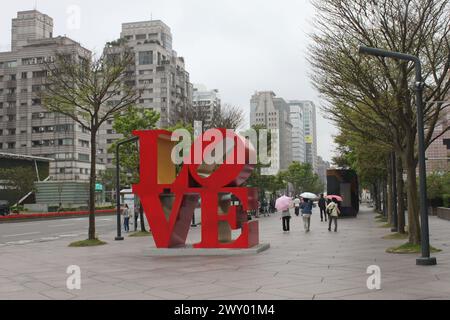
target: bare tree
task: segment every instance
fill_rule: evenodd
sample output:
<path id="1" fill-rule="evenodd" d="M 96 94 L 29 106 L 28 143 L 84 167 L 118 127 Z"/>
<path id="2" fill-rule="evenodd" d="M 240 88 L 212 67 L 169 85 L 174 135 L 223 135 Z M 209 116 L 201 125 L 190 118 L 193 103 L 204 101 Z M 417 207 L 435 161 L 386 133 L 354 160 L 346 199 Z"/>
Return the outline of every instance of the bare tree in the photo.
<path id="1" fill-rule="evenodd" d="M 314 83 L 328 103 L 324 107 L 324 111 L 339 127 L 351 130 L 392 148 L 400 155 L 408 177 L 407 187 L 410 243 L 420 243 L 420 232 L 416 174 L 418 158 L 416 142 L 417 131 L 414 86 L 414 65 L 392 59 L 359 57 L 356 51 L 359 44 L 419 56 L 423 63 L 423 71 L 427 87 L 425 93 L 426 146 L 450 129 L 446 127 L 437 135 L 434 130 L 448 104 L 441 102 L 446 99 L 450 86 L 450 19 L 449 0 L 388 0 L 370 1 L 371 5 L 365 0 L 312 0 L 318 11 L 315 23 L 316 31 L 312 37 L 314 43 L 311 47 L 310 61 L 314 70 L 312 77 Z"/>
<path id="2" fill-rule="evenodd" d="M 211 113 L 202 111 L 201 107 L 190 105 L 184 108 L 180 108 L 176 110 L 171 125 L 175 126 L 179 122 L 190 125 L 194 125 L 194 121 L 200 121 L 204 124 L 203 129 L 206 130 L 213 128 L 238 129 L 243 125 L 245 118 L 243 110 L 238 106 L 234 106 L 226 104 L 215 112 L 211 121 L 209 118 Z"/>
<path id="3" fill-rule="evenodd" d="M 43 106 L 50 111 L 62 114 L 74 120 L 90 132 L 90 147 L 91 151 L 90 160 L 89 213 L 89 240 L 95 240 L 95 195 L 97 152 L 97 134 L 102 124 L 113 119 L 115 115 L 125 110 L 139 99 L 139 94 L 133 86 L 128 86 L 123 79 L 129 69 L 134 63 L 134 53 L 124 48 L 113 53 L 107 50 L 97 59 L 64 53 L 56 53 L 54 61 L 46 65 L 47 72 L 46 87 L 41 93 Z"/>
<path id="4" fill-rule="evenodd" d="M 241 107 L 228 104 L 225 104 L 221 109 L 219 113 L 213 118 L 212 125 L 213 128 L 238 129 L 243 125 L 245 117 L 244 113 Z"/>

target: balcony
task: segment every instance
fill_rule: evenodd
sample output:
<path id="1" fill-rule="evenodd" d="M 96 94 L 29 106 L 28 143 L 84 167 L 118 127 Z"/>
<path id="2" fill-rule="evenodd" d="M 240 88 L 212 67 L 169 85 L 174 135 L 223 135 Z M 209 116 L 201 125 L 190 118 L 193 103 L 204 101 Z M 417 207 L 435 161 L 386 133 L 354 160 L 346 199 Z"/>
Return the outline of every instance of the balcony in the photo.
<path id="1" fill-rule="evenodd" d="M 6 101 L 9 102 L 15 102 L 16 100 L 16 93 L 11 93 L 13 94 L 6 94 Z"/>
<path id="2" fill-rule="evenodd" d="M 5 87 L 8 88 L 16 88 L 17 86 L 17 81 L 15 80 L 7 80 L 9 81 L 5 81 Z"/>

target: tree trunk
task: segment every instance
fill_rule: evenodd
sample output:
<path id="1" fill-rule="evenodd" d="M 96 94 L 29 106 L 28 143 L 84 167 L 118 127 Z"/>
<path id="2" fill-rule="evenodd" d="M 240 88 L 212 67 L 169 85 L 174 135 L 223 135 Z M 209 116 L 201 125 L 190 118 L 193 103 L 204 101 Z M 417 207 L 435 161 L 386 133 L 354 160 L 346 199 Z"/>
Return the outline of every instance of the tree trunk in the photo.
<path id="1" fill-rule="evenodd" d="M 381 211 L 380 202 L 379 185 L 377 181 L 375 184 L 374 182 L 374 197 L 375 209 L 377 213 L 380 213 Z"/>
<path id="2" fill-rule="evenodd" d="M 91 126 L 91 149 L 90 170 L 89 193 L 89 235 L 88 240 L 96 240 L 95 214 L 95 205 L 96 207 L 95 198 L 96 176 L 96 150 L 97 152 L 96 139 L 97 129 L 93 126 Z"/>
<path id="3" fill-rule="evenodd" d="M 387 217 L 388 212 L 387 209 L 387 185 L 386 178 L 383 178 L 381 183 L 382 183 L 381 187 L 383 196 L 382 194 L 383 203 L 382 201 L 383 209 L 383 214 L 386 219 Z"/>
<path id="4" fill-rule="evenodd" d="M 393 188 L 391 166 L 391 161 L 387 161 L 387 173 L 388 171 L 387 178 L 387 184 L 386 188 L 387 194 L 386 193 L 387 207 L 387 218 L 388 222 L 387 223 L 391 225 L 394 225 L 393 216 L 393 210 L 394 202 L 395 202 L 393 198 Z"/>
<path id="5" fill-rule="evenodd" d="M 405 215 L 404 192 L 403 170 L 403 166 L 401 158 L 397 156 L 397 164 L 396 168 L 397 174 L 397 206 L 398 210 L 397 210 L 398 225 L 399 233 L 404 234 L 405 234 Z"/>
<path id="6" fill-rule="evenodd" d="M 420 235 L 419 212 L 418 194 L 417 185 L 416 162 L 414 158 L 414 151 L 406 153 L 404 164 L 406 168 L 407 176 L 407 193 L 408 203 L 407 207 L 408 213 L 408 222 L 409 240 L 410 244 L 420 244 Z"/>

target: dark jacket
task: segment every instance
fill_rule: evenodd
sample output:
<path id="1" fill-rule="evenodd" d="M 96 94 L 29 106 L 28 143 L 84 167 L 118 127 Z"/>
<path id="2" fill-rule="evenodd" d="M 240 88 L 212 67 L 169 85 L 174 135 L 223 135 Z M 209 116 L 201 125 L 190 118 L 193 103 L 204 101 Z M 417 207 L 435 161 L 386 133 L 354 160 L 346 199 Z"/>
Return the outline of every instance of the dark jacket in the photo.
<path id="1" fill-rule="evenodd" d="M 326 209 L 327 205 L 326 200 L 325 198 L 320 198 L 318 203 L 319 207 L 319 208 L 323 209 Z"/>
<path id="2" fill-rule="evenodd" d="M 303 203 L 300 205 L 300 207 L 302 210 L 302 214 L 312 214 L 313 205 L 312 201 L 308 201 Z"/>

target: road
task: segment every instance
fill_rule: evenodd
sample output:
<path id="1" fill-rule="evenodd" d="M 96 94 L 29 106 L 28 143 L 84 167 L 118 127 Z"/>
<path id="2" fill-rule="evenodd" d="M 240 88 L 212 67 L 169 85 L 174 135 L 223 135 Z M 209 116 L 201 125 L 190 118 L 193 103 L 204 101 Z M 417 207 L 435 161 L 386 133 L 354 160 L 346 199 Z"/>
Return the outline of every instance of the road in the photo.
<path id="1" fill-rule="evenodd" d="M 17 244 L 25 244 L 35 242 L 53 241 L 66 238 L 79 237 L 83 235 L 87 235 L 88 227 L 88 217 L 82 218 L 36 221 L 0 224 L 0 244 L 14 245 Z M 108 216 L 104 217 L 96 217 L 96 227 L 99 234 L 110 232 L 116 230 L 116 219 L 112 216 Z"/>
<path id="2" fill-rule="evenodd" d="M 0 246 L 7 245 L 23 245 L 31 243 L 53 241 L 70 238 L 74 238 L 87 237 L 88 229 L 88 217 L 82 218 L 64 219 L 54 220 L 50 220 L 8 223 L 0 224 Z M 114 232 L 117 228 L 115 216 L 103 216 L 96 218 L 96 232 L 101 236 L 102 234 Z M 197 223 L 201 222 L 201 215 L 200 210 L 196 210 L 195 214 Z M 134 232 L 134 219 L 130 219 L 130 230 Z M 146 220 L 146 227 L 148 231 L 150 229 Z M 138 231 L 140 228 L 140 223 L 138 220 Z"/>

